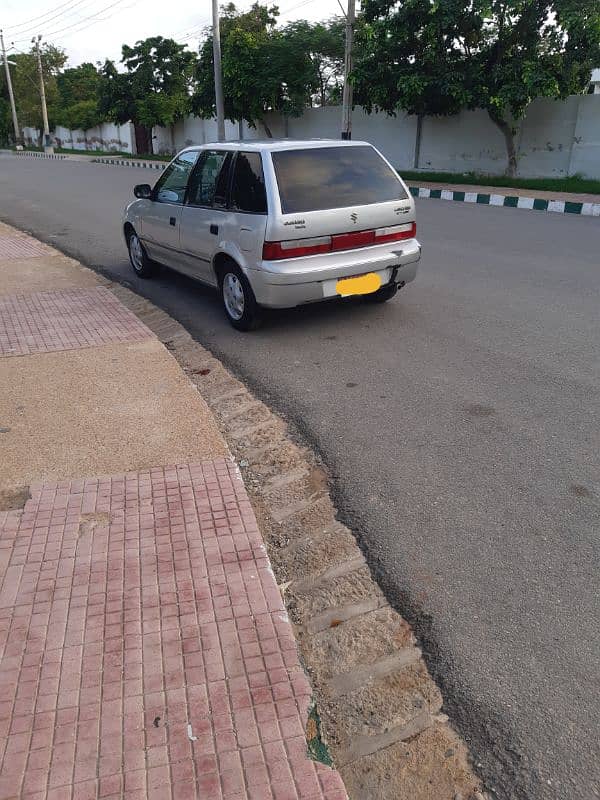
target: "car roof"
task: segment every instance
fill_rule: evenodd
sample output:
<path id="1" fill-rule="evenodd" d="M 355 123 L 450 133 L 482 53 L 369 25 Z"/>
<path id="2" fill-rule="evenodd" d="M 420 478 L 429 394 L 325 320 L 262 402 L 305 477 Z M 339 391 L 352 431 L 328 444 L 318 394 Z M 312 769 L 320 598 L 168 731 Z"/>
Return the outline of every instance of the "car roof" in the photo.
<path id="1" fill-rule="evenodd" d="M 271 151 L 297 149 L 307 149 L 336 146 L 337 147 L 348 147 L 369 145 L 369 143 L 364 141 L 352 141 L 332 139 L 309 139 L 305 140 L 291 139 L 267 139 L 263 140 L 243 140 L 220 142 L 209 142 L 203 145 L 189 147 L 185 150 L 201 150 L 209 147 L 213 147 L 221 149 L 251 151 Z"/>

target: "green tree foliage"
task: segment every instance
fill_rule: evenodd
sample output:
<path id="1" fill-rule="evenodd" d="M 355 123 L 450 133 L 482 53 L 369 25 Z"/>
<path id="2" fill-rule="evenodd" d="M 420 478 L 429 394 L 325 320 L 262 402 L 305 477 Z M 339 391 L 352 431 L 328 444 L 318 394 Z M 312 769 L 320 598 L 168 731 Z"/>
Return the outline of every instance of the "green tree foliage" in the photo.
<path id="1" fill-rule="evenodd" d="M 14 136 L 9 99 L 8 101 L 3 95 L 2 88 L 0 85 L 0 144 L 6 146 Z"/>
<path id="2" fill-rule="evenodd" d="M 16 105 L 18 112 L 19 123 L 21 127 L 28 126 L 37 128 L 41 130 L 43 126 L 39 85 L 39 78 L 36 53 L 32 50 L 28 53 L 10 53 L 10 60 L 17 66 L 11 66 L 11 73 Z M 50 44 L 43 44 L 41 48 L 41 56 L 47 105 L 51 128 L 55 123 L 54 111 L 58 100 L 58 89 L 57 78 L 67 59 L 65 51 Z M 0 80 L 5 81 L 3 73 Z"/>
<path id="3" fill-rule="evenodd" d="M 355 99 L 369 110 L 379 108 L 393 115 L 399 108 L 420 115 L 453 115 L 465 108 L 484 108 L 503 134 L 507 150 L 507 174 L 514 175 L 517 165 L 515 142 L 516 124 L 536 97 L 562 98 L 585 90 L 592 67 L 600 62 L 600 3 L 596 0 L 364 0 L 365 24 L 360 34 L 360 51 L 353 77 L 356 85 Z"/>
<path id="4" fill-rule="evenodd" d="M 113 61 L 107 59 L 100 71 L 100 79 L 97 91 L 99 113 L 107 120 L 118 124 L 122 124 L 135 119 L 136 112 L 131 79 L 130 75 L 118 72 L 117 68 Z"/>
<path id="5" fill-rule="evenodd" d="M 93 63 L 85 62 L 78 66 L 63 70 L 57 77 L 57 81 L 61 104 L 66 107 L 80 101 L 96 99 L 97 90 L 100 80 L 100 74 L 97 68 Z"/>
<path id="6" fill-rule="evenodd" d="M 158 125 L 171 126 L 188 112 L 194 69 L 195 55 L 186 49 L 186 45 L 179 44 L 173 40 L 157 36 L 136 43 L 134 47 L 123 45 L 121 62 L 125 68 L 125 72 L 119 73 L 114 63 L 107 60 L 102 68 L 98 94 L 98 107 L 101 114 L 113 121 L 120 124 L 129 120 L 148 129 Z"/>
<path id="7" fill-rule="evenodd" d="M 86 131 L 105 120 L 100 112 L 97 95 L 100 81 L 100 74 L 97 68 L 91 63 L 84 63 L 76 67 L 66 69 L 57 76 L 58 99 L 54 113 L 54 117 L 58 123 L 70 129 L 80 129 Z"/>
<path id="8" fill-rule="evenodd" d="M 282 29 L 282 34 L 289 47 L 308 54 L 312 62 L 315 74 L 310 83 L 316 80 L 317 89 L 312 101 L 319 106 L 339 103 L 342 95 L 344 73 L 345 23 L 343 19 L 335 17 L 325 22 L 312 23 L 304 20 L 292 21 Z"/>
<path id="9" fill-rule="evenodd" d="M 95 99 L 77 101 L 61 111 L 60 121 L 62 125 L 72 130 L 83 130 L 84 132 L 102 123 L 104 120 L 98 109 L 98 101 Z"/>
<path id="10" fill-rule="evenodd" d="M 317 75 L 309 51 L 295 45 L 292 34 L 275 28 L 279 9 L 275 6 L 269 7 L 255 3 L 249 11 L 241 12 L 231 3 L 221 9 L 221 45 L 225 115 L 232 121 L 245 120 L 252 126 L 262 124 L 268 136 L 272 134 L 264 116 L 270 111 L 277 111 L 290 116 L 299 115 L 310 102 L 311 95 L 318 89 Z M 192 101 L 192 110 L 201 117 L 208 118 L 215 116 L 215 105 L 212 37 L 208 34 L 201 48 L 196 74 L 196 89 Z"/>

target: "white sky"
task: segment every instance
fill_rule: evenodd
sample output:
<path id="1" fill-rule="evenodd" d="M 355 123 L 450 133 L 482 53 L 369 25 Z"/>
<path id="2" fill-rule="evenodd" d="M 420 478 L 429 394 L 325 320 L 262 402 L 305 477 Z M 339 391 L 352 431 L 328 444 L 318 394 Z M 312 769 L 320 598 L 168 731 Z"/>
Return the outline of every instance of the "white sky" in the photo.
<path id="1" fill-rule="evenodd" d="M 191 50 L 196 50 L 198 45 L 198 33 L 210 22 L 211 0 L 176 0 L 170 3 L 162 0 L 29 0 L 26 4 L 21 0 L 3 0 L 0 12 L 0 25 L 3 29 L 7 51 L 12 41 L 21 50 L 29 50 L 31 37 L 40 33 L 45 40 L 62 47 L 67 51 L 70 67 L 85 61 L 103 61 L 107 56 L 117 61 L 121 58 L 121 44 L 126 43 L 132 45 L 138 40 L 157 35 L 174 38 L 181 42 L 186 41 Z M 298 19 L 319 20 L 342 14 L 338 0 L 280 0 L 280 23 Z M 236 7 L 246 9 L 252 5 L 252 0 L 237 0 Z M 340 0 L 345 7 L 347 0 Z"/>

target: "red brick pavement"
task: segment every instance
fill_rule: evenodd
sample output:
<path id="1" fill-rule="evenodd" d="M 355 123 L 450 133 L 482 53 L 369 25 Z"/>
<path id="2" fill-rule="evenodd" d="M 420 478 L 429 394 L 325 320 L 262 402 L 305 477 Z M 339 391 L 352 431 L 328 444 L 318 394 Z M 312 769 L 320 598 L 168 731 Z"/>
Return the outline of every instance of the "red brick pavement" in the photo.
<path id="1" fill-rule="evenodd" d="M 0 755 L 0 799 L 55 800 L 305 800 L 342 800 L 346 795 L 338 773 L 307 758 L 304 730 L 311 691 L 298 659 L 294 638 L 244 486 L 232 462 L 218 460 L 201 464 L 166 467 L 133 474 L 35 486 L 23 511 L 0 512 Z"/>
<path id="2" fill-rule="evenodd" d="M 135 341 L 151 337 L 151 332 L 105 287 L 84 289 L 78 288 L 0 297 L 0 356 L 20 355 L 83 348 L 117 342 Z"/>
<path id="3" fill-rule="evenodd" d="M 36 240 L 27 236 L 4 236 L 0 235 L 0 260 L 40 257 L 56 254 L 51 248 Z"/>

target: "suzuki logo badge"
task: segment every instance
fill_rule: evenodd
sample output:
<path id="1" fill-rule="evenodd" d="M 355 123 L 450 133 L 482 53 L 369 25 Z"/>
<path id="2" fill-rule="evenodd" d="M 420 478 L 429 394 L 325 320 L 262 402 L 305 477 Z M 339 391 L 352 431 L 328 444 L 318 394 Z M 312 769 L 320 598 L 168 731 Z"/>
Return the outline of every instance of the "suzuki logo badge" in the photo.
<path id="1" fill-rule="evenodd" d="M 359 216 L 355 213 L 351 213 L 350 217 L 353 223 L 357 223 L 358 217 Z"/>

